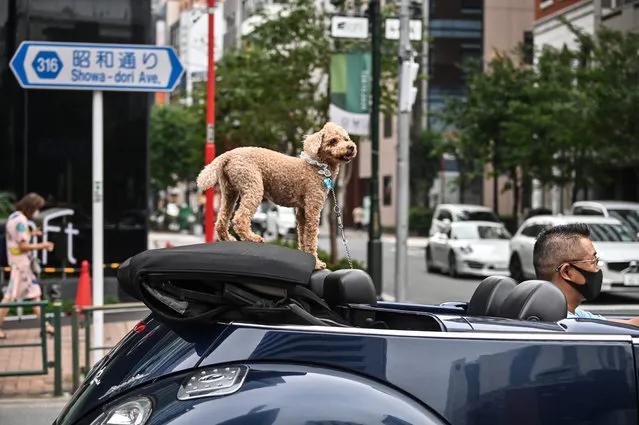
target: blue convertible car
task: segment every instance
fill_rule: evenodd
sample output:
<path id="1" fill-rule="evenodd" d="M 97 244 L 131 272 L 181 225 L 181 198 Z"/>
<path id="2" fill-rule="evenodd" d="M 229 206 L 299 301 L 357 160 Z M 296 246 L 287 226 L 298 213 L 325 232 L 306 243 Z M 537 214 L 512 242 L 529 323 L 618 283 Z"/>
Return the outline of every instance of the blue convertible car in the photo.
<path id="1" fill-rule="evenodd" d="M 279 246 L 241 242 L 220 242 L 142 252 L 123 263 L 117 274 L 122 288 L 149 306 L 151 313 L 93 368 L 54 423 L 58 425 L 84 424 L 97 425 L 203 425 L 408 425 L 630 425 L 639 423 L 638 367 L 639 363 L 639 328 L 600 320 L 566 319 L 566 299 L 554 285 L 538 280 L 518 284 L 506 277 L 489 277 L 481 283 L 468 303 L 451 303 L 435 306 L 377 302 L 371 279 L 363 270 L 313 271 L 315 259 L 308 254 Z"/>

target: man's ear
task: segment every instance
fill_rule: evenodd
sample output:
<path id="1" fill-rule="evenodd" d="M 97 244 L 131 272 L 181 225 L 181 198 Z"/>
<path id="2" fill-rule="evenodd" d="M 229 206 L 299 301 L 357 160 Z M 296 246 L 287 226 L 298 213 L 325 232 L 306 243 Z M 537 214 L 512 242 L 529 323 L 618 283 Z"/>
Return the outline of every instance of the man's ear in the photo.
<path id="1" fill-rule="evenodd" d="M 304 142 L 304 150 L 309 156 L 315 157 L 317 154 L 322 143 L 323 137 L 323 131 L 319 131 L 307 137 Z"/>
<path id="2" fill-rule="evenodd" d="M 576 268 L 571 265 L 566 263 L 562 265 L 559 272 L 562 279 L 566 281 L 570 281 L 575 283 L 580 284 L 579 276 L 582 275 L 574 269 Z M 583 283 L 585 283 L 585 279 L 584 281 Z"/>

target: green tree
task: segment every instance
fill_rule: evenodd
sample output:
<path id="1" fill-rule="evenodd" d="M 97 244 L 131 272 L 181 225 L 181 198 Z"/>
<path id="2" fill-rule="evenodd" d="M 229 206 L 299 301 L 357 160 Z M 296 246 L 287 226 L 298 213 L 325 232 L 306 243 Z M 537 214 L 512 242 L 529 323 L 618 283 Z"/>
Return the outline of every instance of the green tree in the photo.
<path id="1" fill-rule="evenodd" d="M 151 112 L 150 135 L 150 156 L 151 178 L 153 186 L 157 189 L 163 189 L 174 184 L 178 181 L 185 180 L 192 180 L 202 167 L 202 155 L 204 148 L 203 130 L 198 127 L 205 127 L 205 122 L 200 120 L 191 108 L 179 105 L 167 105 L 165 106 L 154 106 Z"/>
<path id="2" fill-rule="evenodd" d="M 330 17 L 326 10 L 318 9 L 315 0 L 291 0 L 273 16 L 267 16 L 265 11 L 261 22 L 257 24 L 251 33 L 243 38 L 243 48 L 226 53 L 218 65 L 216 72 L 216 141 L 218 153 L 229 147 L 244 145 L 261 146 L 293 154 L 299 153 L 305 135 L 318 129 L 327 121 L 330 100 L 328 78 L 332 53 L 351 51 L 370 51 L 370 40 L 333 40 L 330 36 Z M 382 45 L 382 111 L 392 113 L 396 110 L 397 42 L 385 40 Z M 331 241 L 331 255 L 336 259 L 337 252 L 335 216 L 329 218 Z M 382 10 L 385 17 L 393 14 L 397 6 L 389 5 Z M 353 11 L 353 4 L 342 5 L 342 13 Z M 340 180 L 348 174 L 343 170 L 340 174 Z M 335 189 L 345 187 L 339 181 Z"/>
<path id="3" fill-rule="evenodd" d="M 596 35 L 587 34 L 565 21 L 564 22 L 577 38 L 579 43 L 580 82 L 588 102 L 587 108 L 583 108 L 585 112 L 585 120 L 588 124 L 588 133 L 591 137 L 590 149 L 581 153 L 579 159 L 586 169 L 581 174 L 581 178 L 592 176 L 594 181 L 589 184 L 608 180 L 605 172 L 611 167 L 634 167 L 639 178 L 639 152 L 634 148 L 639 140 L 639 122 L 635 116 L 639 106 L 639 60 L 639 34 L 631 32 L 623 32 L 603 27 L 598 30 Z"/>
<path id="4" fill-rule="evenodd" d="M 410 148 L 410 181 L 412 182 L 410 188 L 412 205 L 417 204 L 417 199 L 428 199 L 428 194 L 432 186 L 433 181 L 437 175 L 441 167 L 439 156 L 435 154 L 436 147 L 443 145 L 443 134 L 435 131 L 427 130 L 418 135 L 413 134 L 411 138 L 412 142 Z M 414 131 L 418 128 L 414 125 L 413 129 Z"/>

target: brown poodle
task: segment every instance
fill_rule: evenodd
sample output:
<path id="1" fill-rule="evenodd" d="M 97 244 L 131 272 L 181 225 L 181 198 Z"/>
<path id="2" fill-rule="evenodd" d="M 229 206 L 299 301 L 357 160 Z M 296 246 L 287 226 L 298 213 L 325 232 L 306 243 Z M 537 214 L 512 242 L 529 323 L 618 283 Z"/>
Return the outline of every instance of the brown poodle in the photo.
<path id="1" fill-rule="evenodd" d="M 242 240 L 263 243 L 264 239 L 251 231 L 251 218 L 264 197 L 277 205 L 295 208 L 299 249 L 314 255 L 316 259 L 316 269 L 326 268 L 326 264 L 318 259 L 317 254 L 319 223 L 320 215 L 331 184 L 337 176 L 340 165 L 351 161 L 357 154 L 357 147 L 344 129 L 336 124 L 329 122 L 319 131 L 307 137 L 304 143 L 304 153 L 302 158 L 288 156 L 272 150 L 256 147 L 243 147 L 234 149 L 219 156 L 202 170 L 197 179 L 198 187 L 203 190 L 219 185 L 221 192 L 221 201 L 215 228 L 220 241 L 236 240 L 229 233 L 229 222 L 239 197 L 240 204 L 233 218 L 233 228 Z"/>

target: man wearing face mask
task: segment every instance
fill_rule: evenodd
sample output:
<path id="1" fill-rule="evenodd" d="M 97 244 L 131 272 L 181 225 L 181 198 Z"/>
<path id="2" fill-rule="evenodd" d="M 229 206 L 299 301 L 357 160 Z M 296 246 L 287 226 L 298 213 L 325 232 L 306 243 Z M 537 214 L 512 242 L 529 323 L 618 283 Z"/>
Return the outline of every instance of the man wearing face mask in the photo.
<path id="1" fill-rule="evenodd" d="M 568 306 L 567 318 L 591 318 L 607 320 L 639 326 L 639 317 L 628 320 L 614 319 L 607 319 L 603 316 L 583 310 L 579 306 L 585 301 L 592 301 L 600 294 L 603 277 L 603 273 L 598 264 L 599 259 L 590 237 L 590 229 L 585 223 L 573 223 L 572 224 L 558 225 L 546 230 L 539 235 L 534 245 L 533 260 L 535 271 L 538 279 L 549 281 L 556 285 L 565 295 Z"/>

